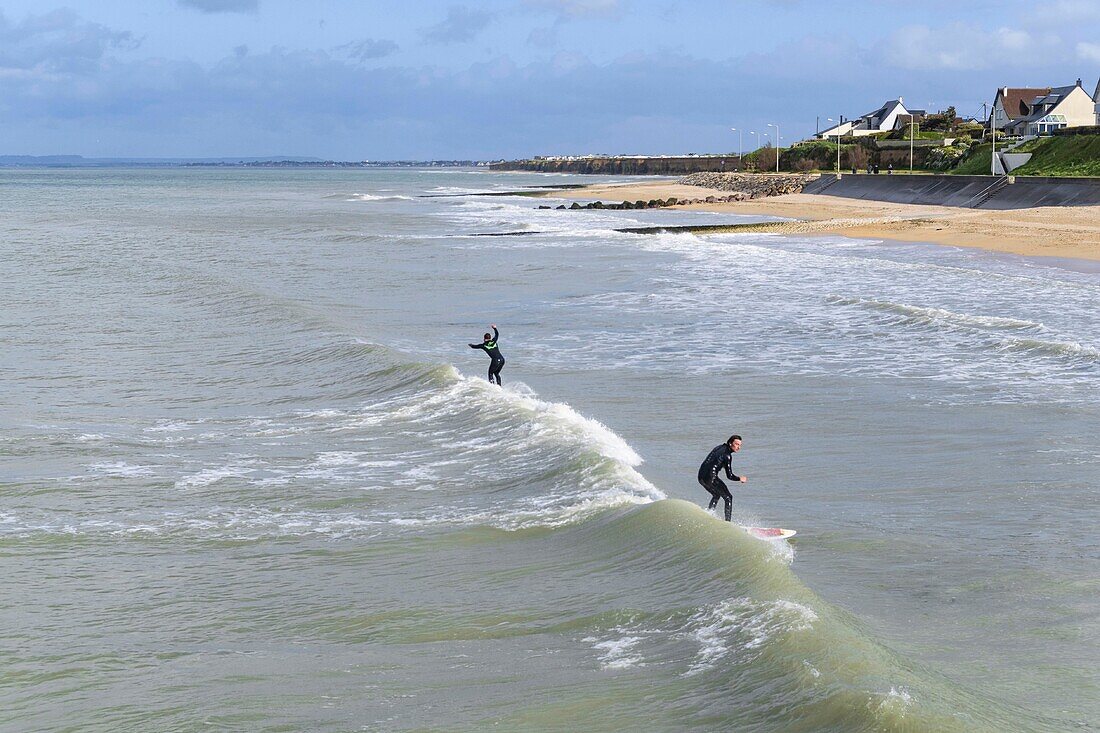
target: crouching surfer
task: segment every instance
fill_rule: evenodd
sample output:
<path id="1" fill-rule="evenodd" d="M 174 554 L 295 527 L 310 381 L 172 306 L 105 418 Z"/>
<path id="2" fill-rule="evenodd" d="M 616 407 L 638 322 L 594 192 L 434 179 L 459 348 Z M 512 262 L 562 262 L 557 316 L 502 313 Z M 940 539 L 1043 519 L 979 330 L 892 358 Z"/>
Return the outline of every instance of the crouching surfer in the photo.
<path id="1" fill-rule="evenodd" d="M 505 364 L 505 360 L 500 351 L 498 345 L 499 333 L 495 324 L 491 326 L 493 334 L 485 333 L 484 335 L 483 342 L 479 344 L 467 344 L 473 349 L 480 349 L 485 351 L 489 356 L 491 360 L 488 371 L 488 379 L 490 383 L 501 384 L 500 372 Z"/>
<path id="2" fill-rule="evenodd" d="M 714 448 L 708 455 L 699 468 L 698 481 L 712 495 L 707 510 L 713 510 L 720 499 L 724 501 L 724 517 L 727 522 L 731 521 L 732 511 L 732 496 L 727 486 L 719 477 L 719 472 L 724 469 L 727 476 L 731 481 L 743 483 L 747 482 L 747 476 L 736 476 L 732 471 L 732 455 L 740 450 L 742 442 L 741 435 L 732 435 L 727 442 Z"/>

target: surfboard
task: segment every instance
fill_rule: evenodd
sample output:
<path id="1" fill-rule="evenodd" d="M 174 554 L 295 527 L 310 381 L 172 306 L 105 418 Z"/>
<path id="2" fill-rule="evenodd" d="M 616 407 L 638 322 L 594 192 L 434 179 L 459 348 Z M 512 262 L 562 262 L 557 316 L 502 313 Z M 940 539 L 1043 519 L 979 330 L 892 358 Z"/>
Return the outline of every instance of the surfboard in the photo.
<path id="1" fill-rule="evenodd" d="M 764 540 L 773 540 L 788 539 L 798 534 L 795 530 L 779 528 L 756 527 L 742 526 L 740 527 L 754 537 Z"/>

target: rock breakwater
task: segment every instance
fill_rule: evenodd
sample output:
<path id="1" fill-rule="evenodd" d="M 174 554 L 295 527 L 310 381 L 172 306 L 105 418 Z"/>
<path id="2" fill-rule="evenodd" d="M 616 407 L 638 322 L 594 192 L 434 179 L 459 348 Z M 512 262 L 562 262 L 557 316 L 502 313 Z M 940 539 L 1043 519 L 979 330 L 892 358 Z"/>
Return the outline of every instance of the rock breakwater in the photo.
<path id="1" fill-rule="evenodd" d="M 681 184 L 743 194 L 745 198 L 753 198 L 768 197 L 799 193 L 810 183 L 820 177 L 816 174 L 757 174 L 701 172 L 688 175 L 678 180 Z"/>

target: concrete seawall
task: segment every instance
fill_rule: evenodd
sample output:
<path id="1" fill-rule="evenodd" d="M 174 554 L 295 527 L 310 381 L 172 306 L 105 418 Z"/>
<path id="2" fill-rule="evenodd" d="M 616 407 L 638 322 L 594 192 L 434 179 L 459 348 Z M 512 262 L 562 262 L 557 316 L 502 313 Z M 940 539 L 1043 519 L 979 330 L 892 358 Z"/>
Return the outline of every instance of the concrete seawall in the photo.
<path id="1" fill-rule="evenodd" d="M 1002 210 L 1052 206 L 1081 206 L 1100 205 L 1100 179 L 1086 178 L 1032 178 L 1018 177 L 1006 185 L 989 176 L 915 175 L 890 175 L 844 174 L 838 181 L 835 175 L 827 174 L 806 186 L 804 193 L 907 204 L 934 205 Z"/>

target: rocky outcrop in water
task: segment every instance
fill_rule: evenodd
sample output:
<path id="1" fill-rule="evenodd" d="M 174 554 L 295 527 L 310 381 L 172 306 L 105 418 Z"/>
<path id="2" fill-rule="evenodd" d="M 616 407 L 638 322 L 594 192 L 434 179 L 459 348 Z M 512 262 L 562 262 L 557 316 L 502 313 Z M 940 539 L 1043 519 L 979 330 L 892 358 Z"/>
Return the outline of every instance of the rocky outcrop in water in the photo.
<path id="1" fill-rule="evenodd" d="M 748 200 L 752 196 L 742 192 L 736 192 L 726 196 L 711 196 L 696 198 L 680 198 L 672 197 L 665 199 L 658 199 L 616 202 L 609 203 L 601 201 L 590 202 L 584 205 L 574 202 L 568 206 L 563 204 L 555 207 L 543 205 L 536 208 L 547 209 L 555 208 L 561 210 L 567 209 L 572 210 L 586 209 L 607 210 L 627 210 L 650 209 L 682 205 L 722 203 Z"/>

